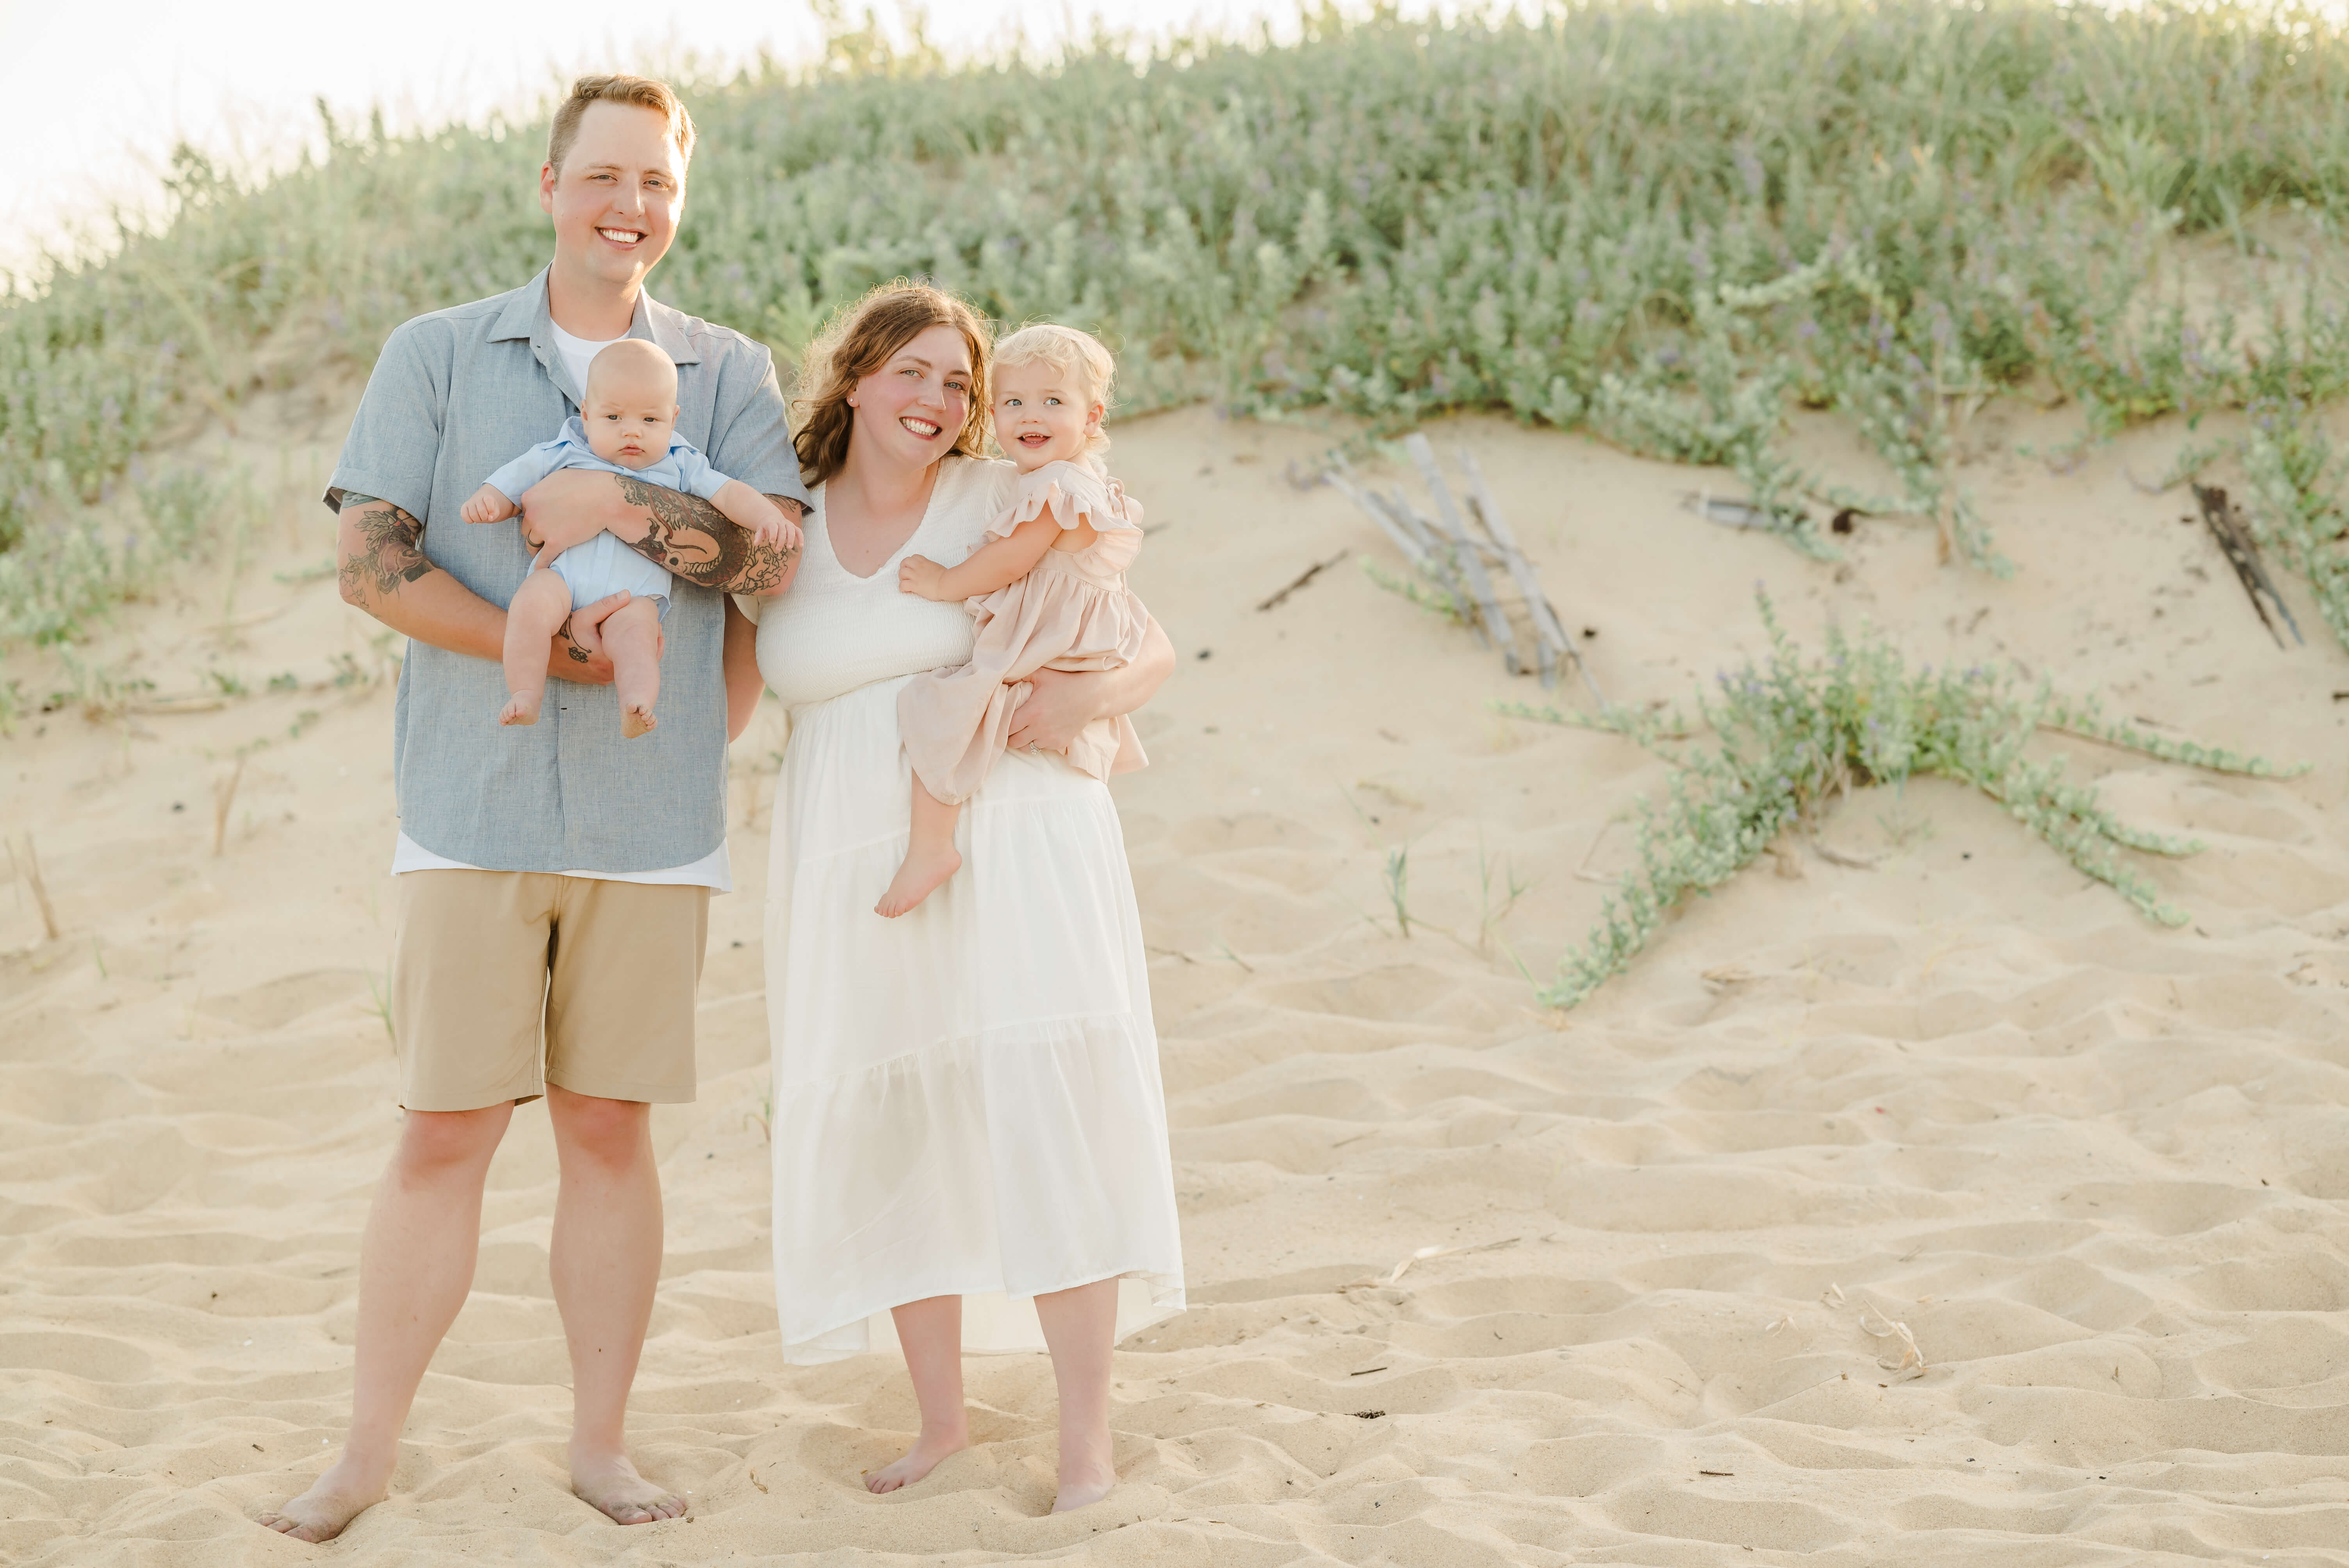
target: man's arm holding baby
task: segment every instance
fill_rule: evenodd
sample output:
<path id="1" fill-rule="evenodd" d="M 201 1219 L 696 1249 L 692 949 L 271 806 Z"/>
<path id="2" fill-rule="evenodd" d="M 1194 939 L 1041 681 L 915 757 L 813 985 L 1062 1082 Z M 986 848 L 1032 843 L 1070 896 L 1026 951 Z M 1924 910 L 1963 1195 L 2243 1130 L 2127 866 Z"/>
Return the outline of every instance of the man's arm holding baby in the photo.
<path id="1" fill-rule="evenodd" d="M 570 468 L 549 475 L 522 497 L 524 535 L 529 543 L 568 549 L 607 531 L 638 553 L 684 581 L 725 593 L 768 598 L 783 593 L 795 575 L 801 553 L 796 541 L 770 542 L 749 528 L 738 525 L 715 503 L 631 476 Z M 779 508 L 787 521 L 803 511 L 796 497 L 760 497 Z"/>
<path id="2" fill-rule="evenodd" d="M 345 492 L 337 514 L 337 565 L 341 597 L 390 628 L 430 645 L 493 661 L 502 658 L 506 613 L 471 592 L 429 559 L 421 549 L 423 524 L 402 508 L 378 498 Z M 548 669 L 554 676 L 584 684 L 609 684 L 614 676 L 597 634 L 602 618 L 626 601 L 624 594 L 574 611 L 553 641 Z"/>

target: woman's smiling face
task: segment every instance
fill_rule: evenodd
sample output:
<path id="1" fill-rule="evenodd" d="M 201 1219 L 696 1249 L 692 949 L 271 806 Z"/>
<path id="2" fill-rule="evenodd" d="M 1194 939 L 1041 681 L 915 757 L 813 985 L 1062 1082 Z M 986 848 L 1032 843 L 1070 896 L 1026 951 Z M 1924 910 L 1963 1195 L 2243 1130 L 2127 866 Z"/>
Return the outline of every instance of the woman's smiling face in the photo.
<path id="1" fill-rule="evenodd" d="M 952 450 L 969 416 L 972 368 L 968 346 L 961 331 L 938 325 L 926 329 L 894 353 L 879 369 L 858 383 L 853 395 L 856 418 L 852 439 L 871 445 L 876 454 L 894 463 L 925 468 Z"/>

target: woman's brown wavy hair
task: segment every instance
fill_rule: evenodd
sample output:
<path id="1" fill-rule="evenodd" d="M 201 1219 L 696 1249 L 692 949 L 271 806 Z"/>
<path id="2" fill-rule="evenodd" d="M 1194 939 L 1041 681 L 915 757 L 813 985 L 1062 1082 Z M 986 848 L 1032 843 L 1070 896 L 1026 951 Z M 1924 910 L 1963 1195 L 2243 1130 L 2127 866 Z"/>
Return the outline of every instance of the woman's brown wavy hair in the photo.
<path id="1" fill-rule="evenodd" d="M 795 447 L 806 484 L 821 484 L 842 469 L 848 452 L 854 414 L 847 400 L 860 381 L 880 369 L 912 339 L 931 327 L 948 325 L 963 335 L 970 354 L 969 411 L 950 451 L 969 456 L 982 456 L 989 438 L 990 405 L 986 386 L 992 337 L 985 320 L 962 299 L 932 285 L 902 279 L 877 286 L 834 315 L 803 356 L 792 408 Z"/>

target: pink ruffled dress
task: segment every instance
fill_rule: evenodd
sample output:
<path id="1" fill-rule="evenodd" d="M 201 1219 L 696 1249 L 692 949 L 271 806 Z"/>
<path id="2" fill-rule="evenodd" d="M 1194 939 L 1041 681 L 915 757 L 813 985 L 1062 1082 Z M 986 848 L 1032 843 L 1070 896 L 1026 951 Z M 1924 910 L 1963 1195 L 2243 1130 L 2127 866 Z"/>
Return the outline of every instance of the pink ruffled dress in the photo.
<path id="1" fill-rule="evenodd" d="M 1150 616 L 1123 575 L 1140 551 L 1142 510 L 1095 462 L 1056 460 L 1018 479 L 1012 504 L 989 527 L 980 548 L 1039 515 L 1048 505 L 1062 531 L 1090 524 L 1098 538 L 1082 551 L 1050 549 L 1028 574 L 993 593 L 967 602 L 975 618 L 975 645 L 969 663 L 912 679 L 899 691 L 898 712 L 904 745 L 914 772 L 935 799 L 957 805 L 975 793 L 1007 745 L 1014 712 L 1031 689 L 1028 677 L 1040 668 L 1082 673 L 1121 667 L 1140 655 Z M 1147 760 L 1130 718 L 1121 716 L 1087 724 L 1064 754 L 1071 766 L 1097 779 L 1141 769 Z"/>

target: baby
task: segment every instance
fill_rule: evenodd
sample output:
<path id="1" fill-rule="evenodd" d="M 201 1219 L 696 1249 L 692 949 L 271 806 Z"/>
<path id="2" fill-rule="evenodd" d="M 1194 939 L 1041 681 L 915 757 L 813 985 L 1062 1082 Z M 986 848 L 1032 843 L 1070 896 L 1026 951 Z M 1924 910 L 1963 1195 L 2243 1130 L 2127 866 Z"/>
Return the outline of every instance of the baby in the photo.
<path id="1" fill-rule="evenodd" d="M 705 498 L 730 521 L 769 543 L 796 549 L 800 531 L 775 504 L 746 484 L 715 471 L 698 450 L 675 435 L 678 378 L 670 356 L 648 340 L 626 338 L 605 346 L 591 362 L 580 414 L 568 420 L 557 439 L 539 444 L 493 473 L 461 509 L 468 523 L 492 523 L 515 515 L 520 496 L 556 469 L 577 468 L 630 474 L 648 483 Z M 572 611 L 626 589 L 632 598 L 601 622 L 602 641 L 612 662 L 625 738 L 635 738 L 653 730 L 660 676 L 660 624 L 667 614 L 670 573 L 605 532 L 566 552 L 541 552 L 508 607 L 502 662 L 511 697 L 499 715 L 500 725 L 535 725 L 547 683 L 548 644 Z"/>
<path id="2" fill-rule="evenodd" d="M 1115 367 L 1107 348 L 1082 331 L 1050 325 L 1025 327 L 999 345 L 993 368 L 995 435 L 1019 470 L 1013 501 L 988 530 L 993 537 L 951 570 L 916 554 L 901 564 L 899 589 L 935 601 L 967 599 L 977 624 L 970 663 L 912 680 L 899 693 L 900 732 L 914 771 L 909 851 L 875 908 L 884 917 L 904 915 L 961 866 L 953 841 L 962 801 L 977 790 L 1007 745 L 1014 711 L 1031 689 L 1027 678 L 1040 668 L 1083 672 L 1121 667 L 1139 655 L 1151 617 L 1123 580 L 1142 544 L 1141 511 L 1098 460 L 1110 443 L 1101 429 Z M 1070 765 L 1100 779 L 1146 763 L 1131 721 L 1121 717 L 1089 723 L 1064 753 Z"/>

